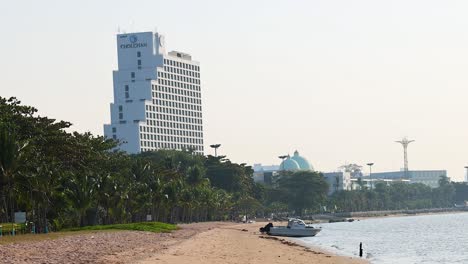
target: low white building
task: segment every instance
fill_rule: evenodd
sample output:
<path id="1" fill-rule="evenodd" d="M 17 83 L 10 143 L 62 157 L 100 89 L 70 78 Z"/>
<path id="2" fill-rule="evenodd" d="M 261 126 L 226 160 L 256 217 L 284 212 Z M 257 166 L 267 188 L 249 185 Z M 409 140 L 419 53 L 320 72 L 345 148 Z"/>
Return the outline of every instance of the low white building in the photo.
<path id="1" fill-rule="evenodd" d="M 367 177 L 356 178 L 352 178 L 351 181 L 351 189 L 354 190 L 359 190 L 359 189 L 364 187 L 368 189 L 373 189 L 379 183 L 383 183 L 387 185 L 389 185 L 395 183 L 405 183 L 409 184 L 411 180 L 403 179 L 375 179 L 377 178 L 371 179 L 366 176 Z"/>
<path id="2" fill-rule="evenodd" d="M 435 188 L 439 186 L 439 181 L 442 176 L 447 177 L 447 170 L 410 170 L 405 173 L 404 171 L 384 172 L 373 173 L 369 176 L 371 180 L 372 179 L 378 179 L 401 180 L 409 180 L 410 183 L 421 183 L 430 186 L 431 188 Z"/>
<path id="3" fill-rule="evenodd" d="M 329 195 L 330 195 L 337 191 L 348 190 L 352 190 L 353 186 L 352 187 L 351 174 L 348 172 L 329 172 L 327 173 L 322 173 L 329 186 L 328 196 Z"/>

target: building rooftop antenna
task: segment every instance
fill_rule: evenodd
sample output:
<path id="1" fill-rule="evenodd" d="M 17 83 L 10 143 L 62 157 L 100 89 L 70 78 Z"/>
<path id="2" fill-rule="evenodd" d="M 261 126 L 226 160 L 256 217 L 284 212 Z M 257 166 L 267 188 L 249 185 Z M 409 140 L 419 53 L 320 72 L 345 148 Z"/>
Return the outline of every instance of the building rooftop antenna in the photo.
<path id="1" fill-rule="evenodd" d="M 416 140 L 408 140 L 405 136 L 403 139 L 399 141 L 395 141 L 396 143 L 400 143 L 403 147 L 404 153 L 404 174 L 405 178 L 408 178 L 408 163 L 407 148 L 409 144 L 415 141 Z"/>
<path id="2" fill-rule="evenodd" d="M 131 32 L 135 32 L 134 25 L 134 21 L 132 18 L 130 21 L 130 28 Z"/>

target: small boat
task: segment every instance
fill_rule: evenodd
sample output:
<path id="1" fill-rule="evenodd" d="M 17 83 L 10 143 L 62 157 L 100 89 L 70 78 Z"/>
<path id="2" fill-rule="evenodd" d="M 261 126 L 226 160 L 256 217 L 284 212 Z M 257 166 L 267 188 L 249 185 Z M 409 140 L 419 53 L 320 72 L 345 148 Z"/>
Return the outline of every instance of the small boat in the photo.
<path id="1" fill-rule="evenodd" d="M 322 230 L 318 229 L 306 224 L 302 220 L 294 218 L 292 218 L 288 220 L 288 225 L 286 226 L 270 227 L 268 231 L 267 229 L 267 234 L 270 235 L 275 236 L 298 237 L 310 237 L 314 236 Z"/>
<path id="2" fill-rule="evenodd" d="M 459 204 L 455 204 L 453 205 L 457 208 L 467 208 L 468 206 L 468 201 L 464 201 L 463 203 Z"/>

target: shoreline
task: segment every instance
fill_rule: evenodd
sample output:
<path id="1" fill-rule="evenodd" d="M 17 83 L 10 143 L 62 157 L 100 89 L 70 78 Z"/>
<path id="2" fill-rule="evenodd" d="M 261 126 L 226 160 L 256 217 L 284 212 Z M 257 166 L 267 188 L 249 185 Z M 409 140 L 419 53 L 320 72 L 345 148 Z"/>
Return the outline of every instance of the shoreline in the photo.
<path id="1" fill-rule="evenodd" d="M 180 229 L 169 233 L 155 233 L 140 231 L 97 231 L 78 233 L 70 233 L 63 236 L 37 235 L 34 240 L 28 239 L 0 245 L 0 263 L 134 263 L 149 264 L 156 263 L 160 264 L 185 263 L 195 264 L 224 263 L 250 263 L 254 264 L 275 263 L 287 263 L 348 264 L 357 264 L 368 263 L 368 261 L 339 255 L 314 246 L 301 244 L 286 238 L 261 235 L 258 229 L 267 223 L 261 222 L 243 224 L 228 222 L 203 222 L 205 223 L 183 224 L 179 225 Z"/>
<path id="2" fill-rule="evenodd" d="M 77 233 L 70 232 L 65 234 L 35 235 L 26 239 L 4 243 L 0 243 L 0 263 L 140 263 L 144 264 L 159 263 L 169 264 L 176 263 L 206 264 L 211 263 L 289 263 L 293 261 L 297 263 L 339 264 L 344 263 L 370 263 L 364 258 L 353 257 L 348 254 L 311 243 L 306 243 L 298 239 L 282 237 L 276 237 L 260 234 L 258 229 L 268 223 L 264 221 L 244 224 L 229 222 L 209 222 L 177 225 L 181 228 L 170 233 L 155 233 L 139 231 L 119 231 L 115 230 Z M 461 210 L 454 211 L 428 212 L 416 214 L 398 214 L 362 217 L 355 217 L 358 221 L 367 219 L 467 213 Z M 284 225 L 286 222 L 274 222 L 275 225 Z"/>
<path id="3" fill-rule="evenodd" d="M 367 216 L 355 217 L 351 218 L 356 221 L 360 221 L 376 219 L 387 218 L 409 217 L 441 215 L 455 215 L 459 214 L 468 213 L 466 209 L 464 210 L 444 210 L 429 212 L 425 212 L 406 214 L 401 213 L 397 214 L 379 215 Z M 292 241 L 306 247 L 318 248 L 321 251 L 326 252 L 340 256 L 352 256 L 348 253 L 346 253 L 338 249 L 332 249 L 332 247 L 325 246 L 321 246 L 313 243 L 308 243 L 304 242 L 297 238 L 298 241 Z M 341 223 L 339 222 L 330 222 L 322 220 L 323 221 L 316 221 L 315 224 L 323 224 L 332 225 L 336 223 Z M 364 257 L 363 260 L 367 260 Z M 349 223 L 352 224 L 352 222 Z M 347 222 L 349 221 L 344 221 Z M 370 262 L 365 262 L 368 263 Z"/>
<path id="4" fill-rule="evenodd" d="M 425 209 L 405 210 L 383 211 L 365 211 L 355 212 L 339 213 L 323 214 L 313 215 L 312 218 L 314 223 L 328 223 L 328 221 L 333 220 L 337 222 L 346 222 L 345 220 L 349 219 L 360 220 L 376 218 L 395 217 L 417 216 L 422 215 L 430 215 L 449 214 L 468 213 L 468 208 L 438 208 L 436 209 Z M 344 220 L 342 221 L 336 221 L 337 220 Z"/>
<path id="5" fill-rule="evenodd" d="M 383 218 L 402 217 L 421 216 L 430 215 L 438 215 L 455 214 L 468 213 L 468 211 L 466 210 L 454 210 L 452 211 L 443 211 L 425 212 L 408 214 L 404 213 L 394 214 L 383 215 L 371 216 L 353 217 L 353 219 L 361 220 L 379 218 Z"/>
<path id="6" fill-rule="evenodd" d="M 451 213 L 468 212 L 468 207 L 459 208 L 453 207 L 448 208 L 434 208 L 422 209 L 400 210 L 395 210 L 373 211 L 352 212 L 342 213 L 336 213 L 332 215 L 335 217 L 345 217 L 349 218 L 360 217 L 377 217 L 381 216 L 404 215 L 417 215 L 430 214 L 447 213 Z"/>
<path id="7" fill-rule="evenodd" d="M 367 260 L 339 255 L 322 249 L 318 247 L 302 244 L 287 238 L 264 235 L 260 234 L 258 229 L 266 224 L 263 222 L 256 222 L 248 224 L 234 224 L 220 227 L 204 232 L 198 234 L 184 241 L 179 244 L 164 251 L 156 253 L 151 257 L 135 263 L 146 264 L 158 263 L 165 264 L 188 263 L 194 264 L 219 263 L 251 263 L 255 264 L 266 263 L 292 263 L 343 264 L 348 263 L 352 264 L 369 263 Z"/>

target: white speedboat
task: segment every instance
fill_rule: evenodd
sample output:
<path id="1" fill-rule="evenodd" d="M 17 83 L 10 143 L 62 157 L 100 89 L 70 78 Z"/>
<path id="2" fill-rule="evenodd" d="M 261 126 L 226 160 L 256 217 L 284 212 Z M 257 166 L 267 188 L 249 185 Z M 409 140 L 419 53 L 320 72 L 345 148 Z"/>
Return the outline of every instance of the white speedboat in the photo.
<path id="1" fill-rule="evenodd" d="M 300 237 L 310 237 L 315 236 L 319 231 L 320 233 L 321 229 L 318 229 L 306 224 L 302 220 L 294 218 L 290 218 L 287 226 L 270 227 L 268 231 L 267 230 L 267 234 L 274 236 Z"/>

